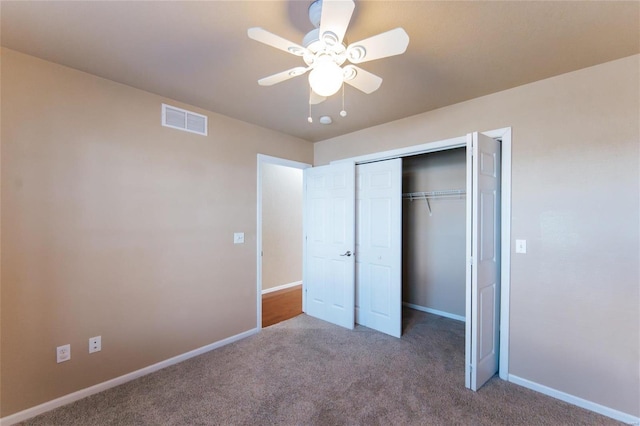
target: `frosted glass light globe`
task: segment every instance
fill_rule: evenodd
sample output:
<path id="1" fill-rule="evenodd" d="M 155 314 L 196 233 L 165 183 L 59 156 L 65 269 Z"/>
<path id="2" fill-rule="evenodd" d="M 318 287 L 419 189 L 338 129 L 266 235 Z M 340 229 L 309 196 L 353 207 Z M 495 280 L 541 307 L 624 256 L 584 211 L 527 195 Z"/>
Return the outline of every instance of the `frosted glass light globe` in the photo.
<path id="1" fill-rule="evenodd" d="M 317 59 L 314 68 L 309 75 L 309 83 L 314 92 L 319 95 L 327 97 L 336 93 L 342 85 L 343 81 L 343 70 L 328 56 L 322 56 Z"/>

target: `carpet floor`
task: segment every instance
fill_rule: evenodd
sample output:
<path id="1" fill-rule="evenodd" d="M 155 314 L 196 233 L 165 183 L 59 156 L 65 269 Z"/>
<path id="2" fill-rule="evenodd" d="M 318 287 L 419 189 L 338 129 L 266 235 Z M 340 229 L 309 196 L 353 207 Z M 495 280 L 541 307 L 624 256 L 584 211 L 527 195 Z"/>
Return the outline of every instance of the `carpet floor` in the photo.
<path id="1" fill-rule="evenodd" d="M 607 425 L 621 424 L 608 418 L 501 380 L 495 377 L 476 393 L 464 388 L 464 323 L 412 310 L 405 310 L 403 338 L 397 339 L 358 325 L 353 332 L 303 315 L 264 329 L 258 334 L 41 415 L 23 423 L 27 425 L 281 425 Z"/>

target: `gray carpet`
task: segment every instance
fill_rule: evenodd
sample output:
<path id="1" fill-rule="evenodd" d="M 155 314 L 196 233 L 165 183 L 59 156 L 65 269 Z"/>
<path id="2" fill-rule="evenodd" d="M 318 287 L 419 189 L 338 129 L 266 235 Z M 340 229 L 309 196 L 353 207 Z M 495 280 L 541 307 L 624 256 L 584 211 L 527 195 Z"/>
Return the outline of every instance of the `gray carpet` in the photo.
<path id="1" fill-rule="evenodd" d="M 405 310 L 403 339 L 396 339 L 362 327 L 349 331 L 303 315 L 265 329 L 259 334 L 44 414 L 23 424 L 32 425 L 263 425 L 267 424 L 304 425 L 592 425 L 620 424 L 610 419 L 493 377 L 477 394 L 464 388 L 464 323 L 412 310 Z"/>

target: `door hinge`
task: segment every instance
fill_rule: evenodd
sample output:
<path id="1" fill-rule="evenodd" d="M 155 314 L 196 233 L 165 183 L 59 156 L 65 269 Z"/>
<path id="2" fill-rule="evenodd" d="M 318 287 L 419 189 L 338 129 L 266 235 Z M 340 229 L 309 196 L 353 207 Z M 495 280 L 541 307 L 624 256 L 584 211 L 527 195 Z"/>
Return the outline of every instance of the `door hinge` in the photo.
<path id="1" fill-rule="evenodd" d="M 472 265 L 474 264 L 474 260 L 473 257 L 469 257 L 469 264 Z"/>

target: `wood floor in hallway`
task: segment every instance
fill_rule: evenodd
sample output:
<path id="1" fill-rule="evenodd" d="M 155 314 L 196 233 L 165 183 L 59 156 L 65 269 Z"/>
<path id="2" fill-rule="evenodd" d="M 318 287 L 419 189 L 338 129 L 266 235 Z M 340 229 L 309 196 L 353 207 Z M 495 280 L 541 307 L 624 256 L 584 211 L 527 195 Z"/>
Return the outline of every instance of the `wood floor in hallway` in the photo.
<path id="1" fill-rule="evenodd" d="M 266 327 L 294 317 L 302 313 L 302 285 L 262 295 L 262 327 Z"/>

